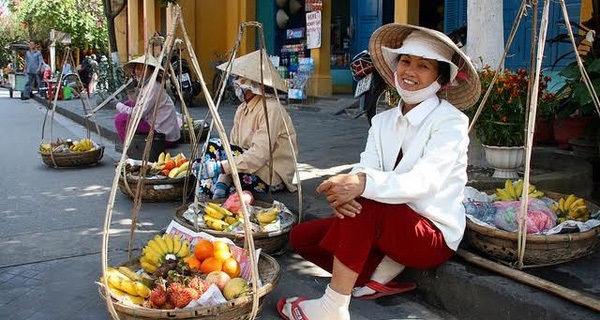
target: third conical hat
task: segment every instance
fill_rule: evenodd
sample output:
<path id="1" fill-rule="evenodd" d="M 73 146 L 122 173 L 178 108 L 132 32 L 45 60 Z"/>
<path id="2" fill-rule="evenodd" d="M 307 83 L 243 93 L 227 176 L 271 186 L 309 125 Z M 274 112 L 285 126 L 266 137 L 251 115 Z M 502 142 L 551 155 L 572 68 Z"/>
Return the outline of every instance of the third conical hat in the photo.
<path id="1" fill-rule="evenodd" d="M 261 83 L 260 62 L 261 51 L 258 50 L 239 57 L 233 60 L 232 64 L 231 73 L 258 83 Z M 265 86 L 269 86 L 282 91 L 287 91 L 287 86 L 285 82 L 281 77 L 269 58 L 268 54 L 263 49 L 263 82 Z M 226 70 L 228 66 L 228 61 L 218 66 L 219 70 Z"/>

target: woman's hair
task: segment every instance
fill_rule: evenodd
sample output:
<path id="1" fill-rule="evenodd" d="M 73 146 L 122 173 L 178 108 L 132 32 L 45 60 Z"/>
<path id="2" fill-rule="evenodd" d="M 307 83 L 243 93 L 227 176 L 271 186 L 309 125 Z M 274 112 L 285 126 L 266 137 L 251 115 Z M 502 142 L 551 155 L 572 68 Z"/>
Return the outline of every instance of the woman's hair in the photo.
<path id="1" fill-rule="evenodd" d="M 446 62 L 440 61 L 438 61 L 438 70 L 439 78 L 438 82 L 443 86 L 449 83 L 450 81 L 450 64 Z"/>

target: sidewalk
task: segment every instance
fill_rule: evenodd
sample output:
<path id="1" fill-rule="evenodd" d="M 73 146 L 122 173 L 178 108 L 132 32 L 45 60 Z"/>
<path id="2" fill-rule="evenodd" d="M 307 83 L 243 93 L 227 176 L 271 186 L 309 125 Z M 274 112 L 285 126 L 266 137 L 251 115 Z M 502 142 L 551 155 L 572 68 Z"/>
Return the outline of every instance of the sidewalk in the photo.
<path id="1" fill-rule="evenodd" d="M 415 292 L 381 299 L 374 302 L 352 301 L 353 319 L 391 319 L 408 318 L 449 319 L 453 316 L 459 319 L 600 319 L 600 313 L 472 265 L 457 256 L 437 269 L 424 271 L 407 269 L 399 278 L 418 282 L 418 288 Z M 293 120 L 298 134 L 299 156 L 298 162 L 302 181 L 302 202 L 300 207 L 297 194 L 287 194 L 278 199 L 297 212 L 301 209 L 305 219 L 321 218 L 328 215 L 329 207 L 324 198 L 315 193 L 316 186 L 327 176 L 346 171 L 356 162 L 366 140 L 368 126 L 365 118 L 353 119 L 345 110 L 357 102 L 347 95 L 330 99 L 319 99 L 303 104 L 289 104 L 287 108 Z M 526 272 L 600 299 L 600 256 L 597 252 L 592 255 L 573 262 L 555 266 L 531 269 Z M 309 296 L 317 294 L 327 282 L 329 278 L 314 278 L 302 274 L 318 274 L 317 268 L 302 264 L 300 258 L 290 252 L 276 257 L 282 268 L 283 275 L 277 289 L 277 294 L 297 294 L 299 289 L 306 289 Z M 115 113 L 115 109 L 103 108 L 96 115 L 96 122 L 99 126 L 107 149 L 107 156 L 117 161 L 121 155 L 114 151 L 114 143 L 117 139 L 112 120 Z M 58 101 L 55 111 L 84 126 L 81 100 L 66 101 Z M 219 108 L 219 114 L 227 131 L 231 127 L 235 106 L 224 105 Z M 203 119 L 209 110 L 205 106 L 190 109 L 193 119 Z M 273 311 L 265 309 L 261 314 L 261 319 L 275 319 Z M 189 144 L 180 144 L 174 152 L 189 152 Z M 91 130 L 95 131 L 93 124 L 89 123 Z M 265 308 L 270 308 L 272 301 Z"/>

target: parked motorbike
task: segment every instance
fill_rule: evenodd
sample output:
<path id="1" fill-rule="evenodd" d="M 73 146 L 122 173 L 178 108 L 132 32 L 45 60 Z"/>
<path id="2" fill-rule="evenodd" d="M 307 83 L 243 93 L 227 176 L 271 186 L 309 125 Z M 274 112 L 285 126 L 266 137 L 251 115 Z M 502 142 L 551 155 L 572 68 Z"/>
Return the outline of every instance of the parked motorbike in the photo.
<path id="1" fill-rule="evenodd" d="M 353 57 L 350 66 L 353 79 L 357 82 L 354 97 L 359 99 L 359 113 L 354 117 L 357 118 L 366 113 L 369 124 L 371 126 L 371 120 L 376 114 L 391 108 L 397 105 L 398 99 L 396 91 L 387 84 L 375 68 L 368 50 L 364 50 Z"/>
<path id="2" fill-rule="evenodd" d="M 201 89 L 201 85 L 199 81 L 193 79 L 191 75 L 190 69 L 188 63 L 186 59 L 181 57 L 179 50 L 175 50 L 171 57 L 171 63 L 176 75 L 177 80 L 181 88 L 183 96 L 185 102 L 188 107 L 195 107 L 194 98 L 200 93 Z M 171 84 L 171 88 L 176 103 L 179 99 L 179 95 L 177 94 L 177 90 L 174 84 Z"/>
<path id="3" fill-rule="evenodd" d="M 397 106 L 399 101 L 399 97 L 396 90 L 388 85 L 383 79 L 374 66 L 370 55 L 368 51 L 364 50 L 353 57 L 350 66 L 352 77 L 357 82 L 354 97 L 359 99 L 359 113 L 354 117 L 357 118 L 366 113 L 369 124 L 371 126 L 371 120 L 376 114 Z M 463 26 L 447 34 L 457 45 L 460 49 L 466 43 L 467 27 Z"/>

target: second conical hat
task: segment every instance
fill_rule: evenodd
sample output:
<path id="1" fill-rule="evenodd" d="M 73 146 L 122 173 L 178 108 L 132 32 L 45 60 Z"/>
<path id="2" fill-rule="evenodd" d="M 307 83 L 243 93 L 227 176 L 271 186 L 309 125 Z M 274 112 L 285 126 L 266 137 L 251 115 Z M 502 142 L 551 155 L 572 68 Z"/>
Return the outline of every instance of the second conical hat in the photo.
<path id="1" fill-rule="evenodd" d="M 239 57 L 233 60 L 232 64 L 231 73 L 258 83 L 261 83 L 260 65 L 261 50 L 258 50 Z M 262 50 L 263 62 L 263 82 L 265 86 L 269 86 L 282 91 L 287 91 L 287 86 L 285 82 L 281 77 L 269 58 L 269 57 L 265 50 Z M 226 62 L 218 66 L 218 69 L 222 70 L 226 70 L 229 62 Z"/>

